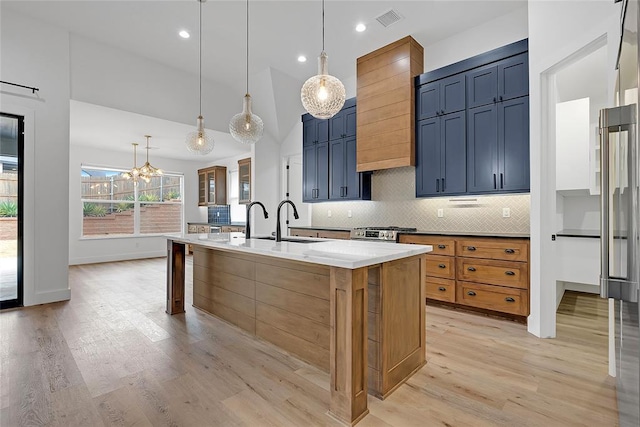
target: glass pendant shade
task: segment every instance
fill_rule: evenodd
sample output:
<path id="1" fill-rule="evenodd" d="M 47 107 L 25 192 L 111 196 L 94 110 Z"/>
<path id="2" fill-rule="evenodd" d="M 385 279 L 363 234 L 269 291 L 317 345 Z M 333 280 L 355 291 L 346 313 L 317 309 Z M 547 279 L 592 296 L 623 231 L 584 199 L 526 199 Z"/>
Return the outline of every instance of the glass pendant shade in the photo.
<path id="1" fill-rule="evenodd" d="M 314 117 L 320 119 L 327 119 L 332 117 L 341 110 L 345 102 L 346 94 L 344 86 L 341 81 L 337 78 L 328 74 L 328 57 L 326 53 L 322 51 L 319 58 L 318 75 L 309 78 L 304 84 L 301 90 L 301 101 L 306 111 Z"/>
<path id="2" fill-rule="evenodd" d="M 197 131 L 191 132 L 187 135 L 186 142 L 187 147 L 190 152 L 203 155 L 209 154 L 214 149 L 214 140 L 212 136 L 204 130 L 204 121 L 202 116 L 198 116 L 197 123 Z"/>
<path id="3" fill-rule="evenodd" d="M 243 109 L 241 113 L 235 115 L 231 120 L 229 126 L 230 133 L 235 140 L 244 144 L 254 144 L 261 139 L 263 135 L 264 127 L 262 119 L 258 116 L 252 113 L 251 108 L 251 96 L 247 93 L 243 100 Z"/>

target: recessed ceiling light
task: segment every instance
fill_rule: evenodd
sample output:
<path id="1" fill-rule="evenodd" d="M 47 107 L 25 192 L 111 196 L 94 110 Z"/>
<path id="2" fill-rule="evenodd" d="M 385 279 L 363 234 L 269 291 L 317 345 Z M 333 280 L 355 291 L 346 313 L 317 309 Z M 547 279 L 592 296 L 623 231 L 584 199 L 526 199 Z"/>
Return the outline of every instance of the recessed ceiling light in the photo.
<path id="1" fill-rule="evenodd" d="M 190 36 L 189 32 L 185 30 L 181 30 L 179 33 L 179 36 L 182 38 L 186 39 L 190 38 Z"/>
<path id="2" fill-rule="evenodd" d="M 358 32 L 362 32 L 366 30 L 366 25 L 362 23 L 359 23 L 355 28 L 356 31 Z"/>
<path id="3" fill-rule="evenodd" d="M 303 63 L 307 61 L 307 60 L 306 56 L 302 55 L 301 55 L 297 58 L 298 62 L 299 62 Z"/>

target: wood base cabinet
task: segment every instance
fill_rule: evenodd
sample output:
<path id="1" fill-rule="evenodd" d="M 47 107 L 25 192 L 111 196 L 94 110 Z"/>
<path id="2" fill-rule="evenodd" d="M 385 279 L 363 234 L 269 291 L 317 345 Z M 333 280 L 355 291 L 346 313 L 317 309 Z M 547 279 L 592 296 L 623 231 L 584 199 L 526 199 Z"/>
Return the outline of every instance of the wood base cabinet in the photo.
<path id="1" fill-rule="evenodd" d="M 400 243 L 408 243 L 432 245 L 434 251 L 427 255 L 425 280 L 426 298 L 451 303 L 518 316 L 527 316 L 529 312 L 529 240 L 520 238 L 455 237 L 440 235 L 418 235 L 408 234 L 400 236 Z"/>

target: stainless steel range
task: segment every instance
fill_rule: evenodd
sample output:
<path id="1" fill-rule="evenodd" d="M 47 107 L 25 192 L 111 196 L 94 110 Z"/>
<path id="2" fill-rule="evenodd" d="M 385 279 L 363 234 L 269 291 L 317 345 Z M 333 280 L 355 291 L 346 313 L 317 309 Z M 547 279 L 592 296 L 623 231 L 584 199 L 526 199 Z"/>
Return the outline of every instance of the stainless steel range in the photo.
<path id="1" fill-rule="evenodd" d="M 388 226 L 389 227 L 365 227 L 352 229 L 350 233 L 350 239 L 355 240 L 369 240 L 389 242 L 397 242 L 399 234 L 402 233 L 415 232 L 416 228 Z"/>

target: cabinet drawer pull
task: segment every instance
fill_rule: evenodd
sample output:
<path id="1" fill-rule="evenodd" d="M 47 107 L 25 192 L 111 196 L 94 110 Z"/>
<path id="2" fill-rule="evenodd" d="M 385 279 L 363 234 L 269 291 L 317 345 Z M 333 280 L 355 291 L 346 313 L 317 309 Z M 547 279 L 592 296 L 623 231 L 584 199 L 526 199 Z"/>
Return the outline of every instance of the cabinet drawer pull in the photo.
<path id="1" fill-rule="evenodd" d="M 473 246 L 469 246 L 468 245 L 467 250 L 471 251 L 475 251 L 476 249 L 477 248 Z"/>
<path id="2" fill-rule="evenodd" d="M 446 288 L 441 286 L 441 287 L 438 288 L 439 291 L 444 291 L 442 292 L 446 291 Z"/>
<path id="3" fill-rule="evenodd" d="M 446 245 L 440 244 L 438 246 L 439 249 L 445 249 L 446 247 Z"/>
<path id="4" fill-rule="evenodd" d="M 497 101 L 496 97 L 493 97 L 493 102 L 496 103 Z"/>
<path id="5" fill-rule="evenodd" d="M 505 249 L 505 253 L 510 254 L 516 253 L 515 252 L 515 250 L 513 249 Z"/>
<path id="6" fill-rule="evenodd" d="M 468 290 L 467 295 L 472 296 L 476 296 L 476 293 L 473 291 L 469 291 Z"/>
<path id="7" fill-rule="evenodd" d="M 468 267 L 468 271 L 475 272 L 476 270 L 476 268 L 471 266 L 472 267 Z"/>
<path id="8" fill-rule="evenodd" d="M 439 264 L 438 267 L 442 269 L 446 268 L 446 265 L 444 264 Z"/>
<path id="9" fill-rule="evenodd" d="M 515 272 L 511 271 L 505 271 L 505 274 L 509 276 L 514 276 L 515 274 Z"/>
<path id="10" fill-rule="evenodd" d="M 511 302 L 509 303 L 515 302 L 515 299 L 511 297 L 506 297 L 505 300 L 507 302 Z"/>

